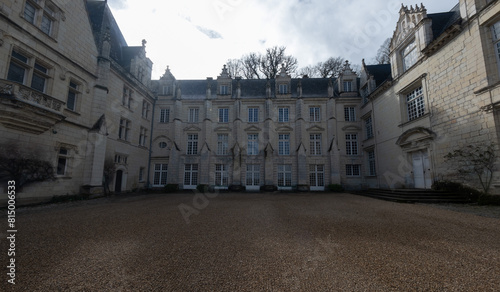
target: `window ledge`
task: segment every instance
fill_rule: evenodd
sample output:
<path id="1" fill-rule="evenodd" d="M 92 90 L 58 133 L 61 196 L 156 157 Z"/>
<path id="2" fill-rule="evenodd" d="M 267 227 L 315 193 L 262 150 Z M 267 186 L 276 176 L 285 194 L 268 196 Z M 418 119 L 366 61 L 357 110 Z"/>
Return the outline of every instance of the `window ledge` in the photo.
<path id="1" fill-rule="evenodd" d="M 64 108 L 64 112 L 67 112 L 72 114 L 75 115 L 81 116 L 82 115 L 78 112 L 67 108 Z"/>
<path id="2" fill-rule="evenodd" d="M 407 121 L 398 125 L 398 127 L 403 127 L 414 122 L 430 117 L 430 113 L 427 113 L 419 117 L 409 121 Z"/>

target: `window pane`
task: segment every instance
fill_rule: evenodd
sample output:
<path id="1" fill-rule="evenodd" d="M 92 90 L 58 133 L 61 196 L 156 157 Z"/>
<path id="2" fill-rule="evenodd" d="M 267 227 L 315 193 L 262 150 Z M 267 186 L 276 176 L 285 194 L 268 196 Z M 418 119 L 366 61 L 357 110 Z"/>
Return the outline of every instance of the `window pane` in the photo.
<path id="1" fill-rule="evenodd" d="M 45 83 L 46 79 L 43 77 L 37 74 L 33 74 L 33 76 L 31 86 L 32 88 L 41 92 L 44 92 L 45 88 Z"/>
<path id="2" fill-rule="evenodd" d="M 35 15 L 35 7 L 28 2 L 26 2 L 24 12 L 24 18 L 29 22 L 33 24 L 34 23 Z"/>
<path id="3" fill-rule="evenodd" d="M 7 78 L 9 80 L 23 84 L 24 82 L 25 74 L 26 70 L 22 67 L 18 65 L 13 62 L 11 62 L 10 65 Z"/>
<path id="4" fill-rule="evenodd" d="M 60 175 L 64 175 L 66 171 L 66 158 L 64 157 L 59 157 L 58 159 L 57 170 L 57 174 Z"/>
<path id="5" fill-rule="evenodd" d="M 74 111 L 75 110 L 76 100 L 76 94 L 74 92 L 70 91 L 68 92 L 67 105 L 66 103 L 67 108 Z"/>

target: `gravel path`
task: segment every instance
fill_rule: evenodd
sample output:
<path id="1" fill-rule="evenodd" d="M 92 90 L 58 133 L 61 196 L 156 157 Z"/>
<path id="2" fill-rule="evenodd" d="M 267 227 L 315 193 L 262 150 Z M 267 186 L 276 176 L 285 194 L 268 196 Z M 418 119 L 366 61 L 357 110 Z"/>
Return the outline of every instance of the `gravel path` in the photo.
<path id="1" fill-rule="evenodd" d="M 126 196 L 19 209 L 17 214 L 16 255 L 16 286 L 8 285 L 4 267 L 0 291 L 500 291 L 500 220 L 418 204 L 401 204 L 346 194 L 319 194 L 301 195 L 240 193 L 236 194 L 220 194 L 214 198 L 196 197 L 192 194 Z M 0 231 L 2 240 L 1 265 L 7 266 L 6 228 Z M 186 212 L 192 212 L 187 223 L 178 206 Z M 4 210 L 0 220 L 7 221 Z"/>

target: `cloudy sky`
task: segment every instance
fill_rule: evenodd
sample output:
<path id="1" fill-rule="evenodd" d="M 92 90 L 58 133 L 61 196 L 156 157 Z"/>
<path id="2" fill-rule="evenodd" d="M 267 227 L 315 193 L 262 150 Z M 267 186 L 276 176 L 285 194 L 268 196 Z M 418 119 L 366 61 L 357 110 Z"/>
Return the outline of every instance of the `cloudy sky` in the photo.
<path id="1" fill-rule="evenodd" d="M 386 38 L 392 37 L 398 18 L 398 13 L 402 3 L 415 6 L 414 2 L 402 0 L 257 0 L 107 0 L 118 24 L 129 46 L 140 46 L 142 38 L 147 40 L 147 56 L 154 62 L 153 79 L 158 79 L 169 65 L 172 72 L 177 79 L 202 79 L 219 75 L 222 67 L 228 59 L 238 58 L 250 52 L 264 52 L 266 48 L 274 46 L 286 46 L 286 52 L 296 57 L 301 68 L 334 57 L 342 56 L 354 64 L 360 64 L 363 57 L 367 63 L 372 63 L 378 49 Z M 459 0 L 429 0 L 424 3 L 428 13 L 448 12 Z"/>

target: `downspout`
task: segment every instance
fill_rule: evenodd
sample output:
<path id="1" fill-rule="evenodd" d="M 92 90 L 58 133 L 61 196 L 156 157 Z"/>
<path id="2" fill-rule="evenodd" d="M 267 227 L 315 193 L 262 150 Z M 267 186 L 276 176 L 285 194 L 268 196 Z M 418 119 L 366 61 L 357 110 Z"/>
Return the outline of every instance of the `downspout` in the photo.
<path id="1" fill-rule="evenodd" d="M 157 97 L 155 97 L 153 101 L 152 113 L 151 120 L 151 124 L 150 143 L 148 159 L 147 181 L 147 188 L 148 190 L 151 189 L 150 176 L 150 171 L 152 151 L 152 146 L 154 127 L 154 119 L 155 109 Z"/>

